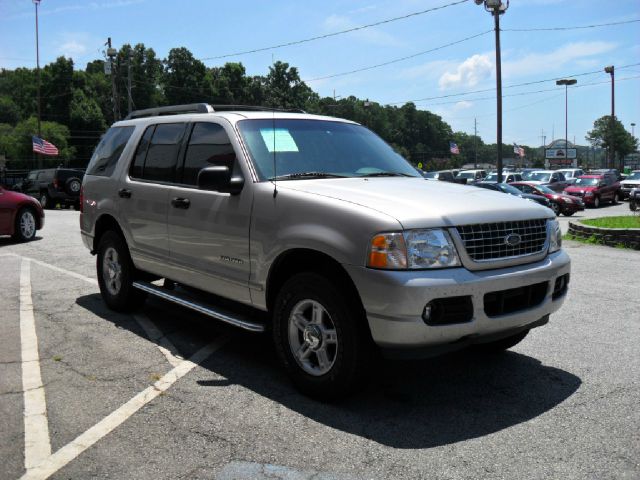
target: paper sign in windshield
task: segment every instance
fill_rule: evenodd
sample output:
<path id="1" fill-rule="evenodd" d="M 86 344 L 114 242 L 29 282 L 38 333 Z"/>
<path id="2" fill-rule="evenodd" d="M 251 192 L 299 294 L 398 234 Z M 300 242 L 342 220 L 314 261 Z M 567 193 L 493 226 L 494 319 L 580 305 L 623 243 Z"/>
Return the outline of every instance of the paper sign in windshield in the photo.
<path id="1" fill-rule="evenodd" d="M 261 134 L 269 153 L 290 152 L 299 152 L 298 147 L 290 133 L 287 129 L 280 128 L 278 129 L 260 129 Z"/>

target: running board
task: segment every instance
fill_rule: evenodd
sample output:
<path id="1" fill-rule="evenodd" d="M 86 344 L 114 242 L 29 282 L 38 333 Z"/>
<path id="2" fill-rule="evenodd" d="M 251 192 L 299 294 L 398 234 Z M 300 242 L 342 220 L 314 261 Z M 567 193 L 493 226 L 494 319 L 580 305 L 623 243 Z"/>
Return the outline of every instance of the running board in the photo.
<path id="1" fill-rule="evenodd" d="M 162 299 L 190 309 L 215 319 L 243 329 L 255 332 L 265 332 L 265 327 L 263 324 L 251 321 L 241 317 L 235 316 L 229 313 L 214 309 L 210 306 L 185 297 L 179 294 L 157 286 L 147 282 L 135 281 L 133 287 Z"/>

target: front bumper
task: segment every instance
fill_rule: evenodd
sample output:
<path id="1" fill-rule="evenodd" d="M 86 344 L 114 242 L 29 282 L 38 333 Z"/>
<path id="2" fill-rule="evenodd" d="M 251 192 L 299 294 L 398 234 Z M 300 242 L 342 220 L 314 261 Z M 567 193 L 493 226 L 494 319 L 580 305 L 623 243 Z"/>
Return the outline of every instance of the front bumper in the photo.
<path id="1" fill-rule="evenodd" d="M 570 258 L 561 250 L 538 262 L 512 267 L 480 271 L 470 271 L 464 268 L 456 268 L 428 271 L 385 271 L 345 265 L 358 290 L 366 312 L 372 336 L 378 346 L 397 356 L 398 351 L 405 357 L 426 355 L 430 348 L 437 350 L 443 347 L 485 340 L 492 337 L 496 338 L 544 323 L 546 317 L 560 308 L 566 295 L 552 299 L 556 279 L 570 272 Z M 536 306 L 497 316 L 488 316 L 485 311 L 485 294 L 533 285 L 548 281 L 546 293 L 543 300 Z M 469 322 L 434 326 L 426 324 L 422 317 L 424 308 L 432 299 L 469 296 L 473 306 L 472 318 Z"/>

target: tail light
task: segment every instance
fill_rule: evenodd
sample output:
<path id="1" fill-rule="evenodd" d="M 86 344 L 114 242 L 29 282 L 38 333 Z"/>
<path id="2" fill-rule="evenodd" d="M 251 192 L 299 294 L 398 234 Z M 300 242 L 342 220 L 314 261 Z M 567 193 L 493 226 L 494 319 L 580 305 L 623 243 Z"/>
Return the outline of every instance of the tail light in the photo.
<path id="1" fill-rule="evenodd" d="M 79 200 L 80 213 L 84 212 L 83 211 L 84 200 L 84 196 L 83 192 L 84 188 L 85 187 L 81 186 Z"/>

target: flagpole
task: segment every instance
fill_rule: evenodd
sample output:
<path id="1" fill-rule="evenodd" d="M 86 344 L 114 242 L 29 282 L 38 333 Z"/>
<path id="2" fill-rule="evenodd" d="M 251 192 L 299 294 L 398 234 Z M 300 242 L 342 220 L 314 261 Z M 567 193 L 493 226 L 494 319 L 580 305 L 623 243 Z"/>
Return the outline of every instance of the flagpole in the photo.
<path id="1" fill-rule="evenodd" d="M 39 41 L 38 18 L 38 7 L 41 0 L 32 0 L 35 5 L 35 16 L 36 38 L 36 57 L 37 62 L 36 66 L 37 86 L 37 125 L 38 137 L 42 139 L 41 128 L 41 82 L 39 60 Z M 37 156 L 38 162 L 37 164 L 39 169 L 43 167 L 42 157 L 39 153 Z"/>

